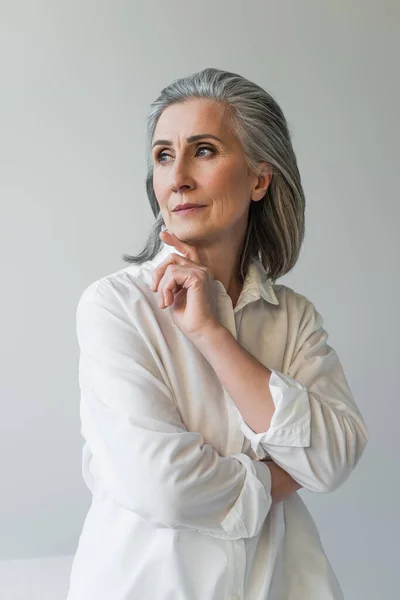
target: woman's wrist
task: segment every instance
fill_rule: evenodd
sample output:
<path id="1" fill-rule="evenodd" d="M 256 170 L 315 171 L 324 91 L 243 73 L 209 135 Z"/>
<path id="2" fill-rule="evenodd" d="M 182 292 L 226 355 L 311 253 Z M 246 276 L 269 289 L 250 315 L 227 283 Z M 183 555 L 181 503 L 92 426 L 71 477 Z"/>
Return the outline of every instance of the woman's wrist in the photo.
<path id="1" fill-rule="evenodd" d="M 272 501 L 276 503 L 280 502 L 303 487 L 296 481 L 283 469 L 271 460 L 263 460 L 270 470 L 271 476 L 271 491 Z"/>

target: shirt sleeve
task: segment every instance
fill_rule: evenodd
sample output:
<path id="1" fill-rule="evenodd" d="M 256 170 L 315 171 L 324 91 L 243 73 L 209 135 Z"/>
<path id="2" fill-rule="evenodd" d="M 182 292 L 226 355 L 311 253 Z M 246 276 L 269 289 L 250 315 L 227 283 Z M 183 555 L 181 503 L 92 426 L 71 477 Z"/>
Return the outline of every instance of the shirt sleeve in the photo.
<path id="1" fill-rule="evenodd" d="M 256 456 L 260 459 L 269 457 L 286 471 L 303 487 L 314 492 L 329 492 L 336 489 L 345 482 L 360 459 L 367 442 L 367 427 L 351 393 L 338 354 L 328 343 L 328 334 L 323 326 L 323 319 L 312 303 L 308 301 L 299 331 L 292 361 L 287 374 L 272 369 L 269 386 L 275 409 L 269 428 L 266 432 L 255 433 L 243 419 L 241 427 L 244 434 L 250 441 Z"/>
<path id="2" fill-rule="evenodd" d="M 157 351 L 157 340 L 145 323 L 134 323 L 132 317 L 132 299 L 123 297 L 108 280 L 100 280 L 86 289 L 79 300 L 76 317 L 77 335 L 80 350 L 79 365 L 79 382 L 81 393 L 81 432 L 95 460 L 97 477 L 115 502 L 158 527 L 181 529 L 195 529 L 215 537 L 234 540 L 254 536 L 259 532 L 271 506 L 271 477 L 267 465 L 242 453 L 226 457 L 220 456 L 211 445 L 205 443 L 201 433 L 188 431 L 181 419 L 172 393 L 165 381 L 163 366 Z"/>

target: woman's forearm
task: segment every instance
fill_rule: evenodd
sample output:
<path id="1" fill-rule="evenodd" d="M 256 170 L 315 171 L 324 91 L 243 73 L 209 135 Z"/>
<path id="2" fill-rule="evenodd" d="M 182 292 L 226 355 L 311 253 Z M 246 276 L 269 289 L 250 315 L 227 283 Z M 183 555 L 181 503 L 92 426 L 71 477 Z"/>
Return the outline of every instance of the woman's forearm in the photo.
<path id="1" fill-rule="evenodd" d="M 269 389 L 269 379 L 271 371 L 263 365 L 240 345 L 226 328 L 221 326 L 204 334 L 202 338 L 195 341 L 196 345 L 214 369 L 222 384 L 238 408 L 247 424 L 257 433 L 266 431 L 269 427 L 275 408 Z M 297 491 L 302 487 L 283 469 L 270 459 L 264 459 L 265 464 L 269 467 L 271 474 L 271 493 L 273 502 L 280 502 Z"/>
<path id="2" fill-rule="evenodd" d="M 236 405 L 246 423 L 254 432 L 260 433 L 268 430 L 275 408 L 269 388 L 270 370 L 262 364 L 237 342 L 229 330 L 222 326 L 220 326 L 203 333 L 203 335 L 194 341 L 195 344 L 213 368 L 224 387 Z"/>
<path id="3" fill-rule="evenodd" d="M 269 467 L 271 474 L 271 491 L 272 501 L 276 503 L 280 502 L 303 487 L 297 482 L 283 469 L 273 461 L 269 459 L 263 459 L 262 461 Z"/>

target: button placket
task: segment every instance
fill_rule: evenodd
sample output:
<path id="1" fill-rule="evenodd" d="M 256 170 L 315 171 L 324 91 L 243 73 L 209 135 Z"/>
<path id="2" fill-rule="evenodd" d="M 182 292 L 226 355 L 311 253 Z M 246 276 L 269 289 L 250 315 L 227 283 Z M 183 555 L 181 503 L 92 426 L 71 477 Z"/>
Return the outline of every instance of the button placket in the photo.
<path id="1" fill-rule="evenodd" d="M 246 567 L 246 554 L 245 543 L 244 539 L 234 540 L 234 548 L 233 550 L 235 559 L 235 571 L 233 581 L 232 590 L 235 590 L 230 597 L 234 600 L 243 600 L 244 588 L 245 575 Z"/>
<path id="2" fill-rule="evenodd" d="M 228 600 L 235 598 L 241 600 L 243 600 L 246 565 L 246 556 L 245 541 L 241 539 L 230 541 L 227 551 L 228 565 L 228 576 L 227 599 Z"/>
<path id="3" fill-rule="evenodd" d="M 227 447 L 226 454 L 230 455 L 242 452 L 245 437 L 240 427 L 242 420 L 241 415 L 236 405 L 225 388 L 223 388 L 226 406 L 229 422 Z M 236 319 L 233 309 L 231 300 L 228 294 L 224 293 L 219 295 L 218 300 L 218 305 L 220 320 L 221 324 L 228 329 L 237 341 Z"/>

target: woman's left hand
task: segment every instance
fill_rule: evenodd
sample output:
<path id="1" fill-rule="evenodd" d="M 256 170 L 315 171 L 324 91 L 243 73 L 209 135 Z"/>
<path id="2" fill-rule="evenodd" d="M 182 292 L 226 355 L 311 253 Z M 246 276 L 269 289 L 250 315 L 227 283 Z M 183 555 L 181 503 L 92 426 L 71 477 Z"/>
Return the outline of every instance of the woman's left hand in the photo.
<path id="1" fill-rule="evenodd" d="M 184 334 L 194 342 L 219 325 L 215 310 L 213 285 L 214 277 L 212 270 L 208 267 L 201 264 L 197 250 L 189 244 L 181 240 L 171 233 L 166 231 L 161 231 L 160 236 L 165 243 L 174 247 L 186 256 L 182 256 L 172 252 L 154 271 L 152 291 L 159 293 L 159 304 L 161 308 L 169 307 L 173 321 Z"/>

